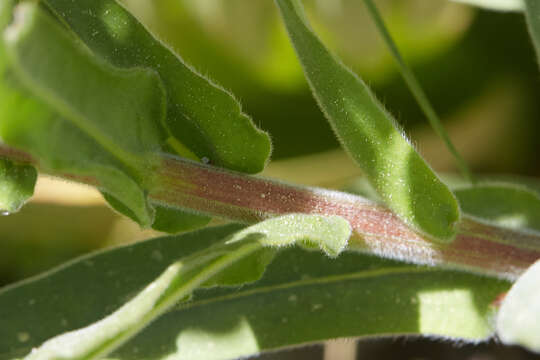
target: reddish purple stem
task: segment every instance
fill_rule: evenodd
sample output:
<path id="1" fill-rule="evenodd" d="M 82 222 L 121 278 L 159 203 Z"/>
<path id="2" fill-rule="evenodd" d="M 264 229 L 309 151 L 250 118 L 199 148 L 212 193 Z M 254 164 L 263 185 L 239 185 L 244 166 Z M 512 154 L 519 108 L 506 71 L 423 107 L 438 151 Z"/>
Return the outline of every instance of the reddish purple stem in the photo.
<path id="1" fill-rule="evenodd" d="M 350 248 L 379 256 L 420 264 L 437 265 L 445 267 L 463 269 L 479 273 L 514 280 L 540 257 L 540 237 L 532 233 L 526 233 L 500 228 L 465 217 L 459 225 L 458 237 L 448 245 L 436 244 L 408 228 L 399 218 L 386 208 L 358 196 L 317 188 L 302 187 L 225 170 L 164 154 L 161 166 L 156 170 L 155 179 L 149 191 L 149 198 L 162 204 L 244 223 L 254 223 L 271 217 L 292 213 L 300 213 L 342 216 L 349 221 L 353 229 L 353 236 L 350 242 Z M 0 155 L 16 160 L 37 164 L 28 154 L 0 145 Z M 99 187 L 94 178 L 78 176 L 74 174 L 51 174 L 61 177 Z"/>

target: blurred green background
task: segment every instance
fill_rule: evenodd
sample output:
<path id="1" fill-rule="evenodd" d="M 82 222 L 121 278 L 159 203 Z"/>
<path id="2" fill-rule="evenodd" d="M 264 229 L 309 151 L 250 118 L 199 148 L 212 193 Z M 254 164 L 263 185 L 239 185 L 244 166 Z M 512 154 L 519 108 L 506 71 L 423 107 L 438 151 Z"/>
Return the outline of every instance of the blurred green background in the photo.
<path id="1" fill-rule="evenodd" d="M 532 176 L 540 176 L 540 164 L 537 158 L 540 147 L 540 75 L 522 14 L 486 12 L 443 0 L 377 0 L 377 4 L 404 56 L 414 70 L 457 147 L 475 171 L 481 173 L 508 173 Z M 338 147 L 336 139 L 312 97 L 271 0 L 124 0 L 125 5 L 161 39 L 180 54 L 186 62 L 236 95 L 257 125 L 271 134 L 274 146 L 272 161 L 264 175 L 305 184 L 339 188 L 361 173 Z M 96 249 L 153 236 L 155 232 L 144 232 L 106 207 L 97 193 L 91 189 L 41 178 L 35 199 L 18 214 L 0 218 L 0 285 L 5 285 L 38 273 L 80 254 Z M 360 0 L 305 0 L 312 23 L 325 42 L 332 49 L 371 86 L 435 169 L 442 172 L 455 172 L 453 160 L 441 142 L 434 134 L 401 78 L 393 61 Z M 312 349 L 306 352 L 306 358 L 318 358 Z M 477 359 L 498 359 L 499 354 Z"/>

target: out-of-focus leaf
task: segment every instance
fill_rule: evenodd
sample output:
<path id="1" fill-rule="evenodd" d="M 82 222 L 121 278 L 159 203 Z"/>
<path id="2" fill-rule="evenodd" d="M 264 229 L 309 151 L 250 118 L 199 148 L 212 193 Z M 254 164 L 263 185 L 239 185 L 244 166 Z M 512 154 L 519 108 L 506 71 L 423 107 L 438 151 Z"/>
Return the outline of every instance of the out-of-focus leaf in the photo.
<path id="1" fill-rule="evenodd" d="M 136 337 L 111 354 L 110 358 L 121 359 L 161 358 L 174 359 L 232 359 L 278 348 L 339 337 L 399 334 L 422 334 L 477 340 L 484 339 L 492 333 L 489 303 L 510 286 L 507 282 L 463 273 L 414 266 L 355 253 L 344 253 L 335 259 L 297 248 L 282 248 L 259 282 L 238 287 L 218 287 L 197 290 L 190 300 L 178 304 L 174 309 L 152 323 Z M 0 291 L 0 317 L 3 325 L 0 329 L 0 358 L 8 359 L 23 356 L 52 336 L 83 327 L 112 313 L 154 279 L 178 258 L 189 259 L 206 248 L 218 245 L 224 239 L 234 237 L 242 227 L 233 224 L 172 237 L 162 237 L 82 257 L 51 272 Z M 239 283 L 238 272 L 228 271 L 227 283 Z M 258 237 L 252 233 L 247 240 L 255 241 Z M 240 241 L 229 245 L 244 246 L 246 242 Z"/>
<path id="2" fill-rule="evenodd" d="M 346 220 L 338 217 L 329 217 L 326 222 L 322 216 L 314 215 L 290 215 L 282 218 L 271 219 L 256 225 L 252 231 L 248 228 L 235 234 L 231 238 L 199 251 L 185 255 L 171 265 L 139 294 L 108 316 L 84 328 L 57 336 L 47 341 L 28 355 L 25 359 L 95 359 L 104 356 L 129 339 L 179 301 L 188 299 L 192 292 L 200 286 L 209 287 L 219 285 L 241 285 L 259 279 L 274 255 L 275 247 L 284 246 L 287 233 L 292 240 L 286 243 L 291 244 L 296 240 L 301 240 L 319 245 L 323 249 L 335 249 L 337 244 L 342 244 L 339 251 L 343 249 L 351 232 L 350 227 Z"/>
<path id="3" fill-rule="evenodd" d="M 466 4 L 472 5 L 491 10 L 504 11 L 523 11 L 525 7 L 525 0 L 453 0 L 453 1 Z"/>
<path id="4" fill-rule="evenodd" d="M 524 0 L 524 8 L 530 35 L 538 58 L 537 62 L 540 61 L 540 2 L 536 0 Z"/>
<path id="5" fill-rule="evenodd" d="M 4 215 L 9 215 L 10 213 L 17 212 L 33 194 L 35 185 L 37 178 L 37 172 L 33 166 L 24 164 L 17 164 L 9 160 L 0 158 L 0 212 Z"/>
<path id="6" fill-rule="evenodd" d="M 504 227 L 520 230 L 527 230 L 540 231 L 540 198 L 537 193 L 527 189 L 523 186 L 506 183 L 482 183 L 477 185 L 468 187 L 460 187 L 454 190 L 454 192 L 459 201 L 461 209 L 464 213 L 474 217 L 481 221 L 486 221 Z"/>
<path id="7" fill-rule="evenodd" d="M 512 287 L 505 297 L 503 301 L 497 317 L 497 334 L 504 344 L 518 344 L 524 346 L 533 351 L 540 353 L 540 262 L 539 260 L 524 273 Z"/>
<path id="8" fill-rule="evenodd" d="M 43 2 L 75 32 L 90 49 L 116 66 L 125 68 L 140 67 L 152 68 L 161 76 L 167 93 L 167 116 L 163 123 L 174 140 L 170 142 L 178 153 L 185 156 L 194 153 L 199 159 L 206 158 L 215 165 L 250 173 L 258 172 L 263 169 L 271 150 L 270 140 L 267 134 L 257 129 L 249 117 L 242 112 L 239 104 L 231 94 L 197 73 L 183 62 L 178 55 L 155 38 L 128 12 L 115 0 L 82 0 L 74 2 L 70 0 L 48 0 Z"/>
<path id="9" fill-rule="evenodd" d="M 376 99 L 366 84 L 334 57 L 324 46 L 311 29 L 304 13 L 301 3 L 297 0 L 276 0 L 293 45 L 304 68 L 306 77 L 318 102 L 344 147 L 360 166 L 386 204 L 411 227 L 437 241 L 444 242 L 452 241 L 456 233 L 455 226 L 460 216 L 457 201 L 452 193 L 438 178 L 399 130 L 393 118 Z"/>
<path id="10" fill-rule="evenodd" d="M 155 217 L 154 222 L 151 227 L 156 230 L 168 233 L 179 233 L 177 232 L 192 230 L 203 227 L 210 222 L 211 218 L 206 216 L 190 213 L 180 210 L 159 205 L 152 203 L 152 205 L 155 209 Z"/>

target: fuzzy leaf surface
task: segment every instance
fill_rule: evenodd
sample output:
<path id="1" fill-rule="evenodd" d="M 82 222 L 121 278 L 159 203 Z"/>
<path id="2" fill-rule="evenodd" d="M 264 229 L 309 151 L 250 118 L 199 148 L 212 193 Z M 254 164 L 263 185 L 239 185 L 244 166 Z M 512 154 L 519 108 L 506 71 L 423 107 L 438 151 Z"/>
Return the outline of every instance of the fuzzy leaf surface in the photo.
<path id="1" fill-rule="evenodd" d="M 255 173 L 262 170 L 270 154 L 271 148 L 270 140 L 267 134 L 256 128 L 250 118 L 241 111 L 240 105 L 231 94 L 197 73 L 183 62 L 180 57 L 164 44 L 152 36 L 145 27 L 115 0 L 49 0 L 42 2 L 47 6 L 74 31 L 81 40 L 94 52 L 116 66 L 123 68 L 142 67 L 153 69 L 159 74 L 164 84 L 167 96 L 167 117 L 162 121 L 168 132 L 170 149 L 182 156 L 208 159 L 214 165 L 249 173 Z"/>
<path id="2" fill-rule="evenodd" d="M 0 135 L 5 143 L 27 151 L 37 158 L 45 169 L 60 172 L 68 172 L 81 176 L 94 176 L 97 181 L 96 186 L 114 198 L 133 213 L 133 217 L 143 226 L 149 226 L 153 220 L 153 210 L 147 203 L 144 192 L 139 183 L 135 180 L 133 170 L 121 161 L 127 158 L 129 163 L 133 164 L 131 154 L 125 149 L 120 148 L 106 139 L 111 135 L 106 131 L 101 133 L 94 126 L 93 133 L 89 133 L 80 128 L 78 123 L 59 114 L 46 100 L 30 95 L 27 86 L 32 91 L 39 78 L 28 79 L 28 71 L 50 71 L 42 67 L 40 58 L 26 59 L 25 50 L 33 51 L 39 48 L 50 53 L 51 58 L 57 57 L 58 62 L 43 61 L 51 66 L 50 72 L 65 72 L 72 76 L 67 82 L 83 81 L 87 67 L 83 66 L 74 59 L 71 67 L 63 63 L 79 50 L 79 61 L 93 62 L 93 67 L 101 67 L 97 60 L 89 60 L 91 54 L 82 50 L 74 38 L 68 37 L 58 25 L 33 3 L 24 3 L 18 7 L 18 22 L 5 31 L 1 42 L 2 58 L 11 66 L 13 61 L 24 60 L 16 65 L 16 74 L 22 73 L 28 81 L 23 88 L 13 73 L 13 66 L 5 67 L 0 85 Z M 74 114 L 80 121 L 91 120 L 83 116 L 85 111 L 92 112 L 101 110 L 88 108 L 85 99 L 95 95 L 83 92 L 80 97 L 73 102 L 61 105 L 69 116 Z M 11 18 L 11 7 L 5 6 L 3 16 L 6 20 Z M 110 145 L 109 151 L 92 136 L 97 133 L 102 141 Z M 123 121 L 124 126 L 129 126 L 131 118 L 122 118 L 114 121 Z M 39 82 L 36 87 L 46 86 L 51 84 Z M 133 96 L 132 101 L 143 101 Z M 99 92 L 106 92 L 106 89 L 98 88 Z M 131 140 L 131 145 L 136 146 L 135 140 Z M 62 84 L 55 84 L 52 78 L 53 84 L 61 88 Z M 110 83 L 104 83 L 103 87 L 108 87 Z M 32 62 L 37 64 L 34 70 Z M 55 101 L 62 102 L 56 96 Z M 100 116 L 94 112 L 91 116 Z M 155 94 L 150 95 L 155 100 Z"/>
<path id="3" fill-rule="evenodd" d="M 458 272 L 419 267 L 350 252 L 343 253 L 336 259 L 296 247 L 285 247 L 280 250 L 260 281 L 238 287 L 214 287 L 196 290 L 190 300 L 179 303 L 167 313 L 153 322 L 138 335 L 111 354 L 110 358 L 121 359 L 160 358 L 175 359 L 233 359 L 269 350 L 337 337 L 400 334 L 419 334 L 445 336 L 475 340 L 483 339 L 491 334 L 490 318 L 490 304 L 497 295 L 509 288 L 508 282 Z M 39 277 L 0 290 L 0 315 L 3 325 L 0 329 L 0 359 L 10 359 L 23 356 L 52 336 L 83 327 L 102 319 L 124 304 L 180 257 L 186 259 L 206 248 L 218 245 L 242 231 L 242 226 L 231 224 L 176 236 L 158 238 L 82 257 Z M 229 271 L 228 284 L 238 284 L 237 272 Z M 244 245 L 243 240 L 228 245 Z M 265 246 L 262 251 L 274 249 Z"/>
<path id="4" fill-rule="evenodd" d="M 4 37 L 8 59 L 17 76 L 30 92 L 56 110 L 61 115 L 95 140 L 98 144 L 125 164 L 136 170 L 148 164 L 137 163 L 160 149 L 159 125 L 153 120 L 165 118 L 165 94 L 158 75 L 151 70 L 138 68 L 127 70 L 114 68 L 96 57 L 53 19 L 35 4 L 24 2 L 15 9 L 14 22 L 5 30 Z"/>
<path id="5" fill-rule="evenodd" d="M 76 39 L 57 24 L 34 5 L 25 4 L 19 11 L 19 21 L 10 28 L 8 46 L 17 74 L 22 74 L 26 85 L 38 97 L 32 96 L 4 76 L 0 90 L 3 95 L 0 105 L 0 129 L 3 140 L 9 144 L 28 151 L 38 158 L 45 169 L 95 177 L 98 181 L 97 186 L 112 207 L 145 227 L 151 226 L 157 230 L 174 233 L 206 225 L 210 221 L 208 217 L 187 213 L 179 209 L 165 208 L 159 204 L 147 203 L 145 187 L 155 151 L 160 149 L 163 135 L 162 123 L 165 111 L 165 97 L 158 74 L 150 69 L 115 69 L 94 56 Z M 8 25 L 13 7 L 7 8 L 7 1 L 2 13 L 4 26 Z M 44 62 L 41 58 L 43 53 L 47 53 Z M 8 58 L 2 53 L 1 57 L 4 61 Z M 6 64 L 5 71 L 12 71 Z"/>
<path id="6" fill-rule="evenodd" d="M 452 241 L 456 233 L 455 226 L 460 217 L 457 201 L 451 192 L 440 180 L 399 130 L 393 118 L 376 99 L 366 84 L 328 51 L 311 29 L 299 0 L 276 0 L 288 32 L 304 70 L 307 79 L 314 95 L 345 149 L 360 166 L 369 180 L 387 205 L 411 227 L 437 241 L 444 242 Z"/>

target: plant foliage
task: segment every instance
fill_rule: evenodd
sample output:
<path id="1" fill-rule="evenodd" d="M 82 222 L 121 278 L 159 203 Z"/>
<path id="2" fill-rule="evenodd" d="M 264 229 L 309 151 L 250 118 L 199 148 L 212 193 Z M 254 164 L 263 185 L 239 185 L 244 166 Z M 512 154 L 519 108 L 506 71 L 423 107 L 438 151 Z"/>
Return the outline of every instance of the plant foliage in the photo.
<path id="1" fill-rule="evenodd" d="M 351 196 L 266 181 L 248 176 L 264 169 L 272 150 L 269 135 L 255 126 L 233 95 L 188 66 L 176 52 L 154 36 L 116 0 L 1 0 L 0 5 L 0 211 L 17 212 L 33 193 L 38 170 L 95 186 L 113 208 L 144 227 L 174 233 L 206 226 L 213 216 L 219 215 L 251 225 L 232 223 L 126 245 L 83 256 L 46 273 L 0 290 L 0 359 L 127 359 L 232 359 L 276 349 L 340 337 L 379 336 L 409 334 L 446 337 L 475 342 L 491 337 L 496 331 L 504 342 L 520 344 L 539 352 L 538 262 L 511 287 L 509 273 L 493 271 L 493 260 L 479 257 L 475 274 L 456 268 L 456 258 L 466 253 L 471 260 L 482 251 L 505 256 L 504 249 L 512 250 L 507 263 L 519 270 L 533 263 L 540 253 L 540 187 L 508 182 L 482 182 L 451 187 L 444 183 L 411 144 L 395 120 L 362 79 L 330 52 L 313 30 L 300 0 L 274 0 L 315 99 L 348 154 L 362 169 L 375 201 L 361 199 L 361 214 L 346 213 L 355 200 Z M 468 175 L 468 168 L 450 141 L 419 83 L 406 65 L 372 1 L 365 1 L 412 91 L 431 122 Z M 535 47 L 539 49 L 540 9 L 535 0 L 515 1 L 466 1 L 491 8 L 524 12 Z M 415 262 L 414 254 L 426 252 L 442 266 L 419 266 L 376 257 L 390 240 L 402 248 L 384 256 Z M 374 217 L 365 225 L 383 229 L 384 236 L 368 240 L 372 229 L 358 232 L 352 219 Z M 178 157 L 200 162 L 196 175 L 187 174 Z M 496 299 L 510 290 L 500 309 Z M 168 196 L 155 197 L 157 188 Z M 268 200 L 279 196 L 279 205 Z M 235 196 L 243 190 L 245 199 Z"/>

